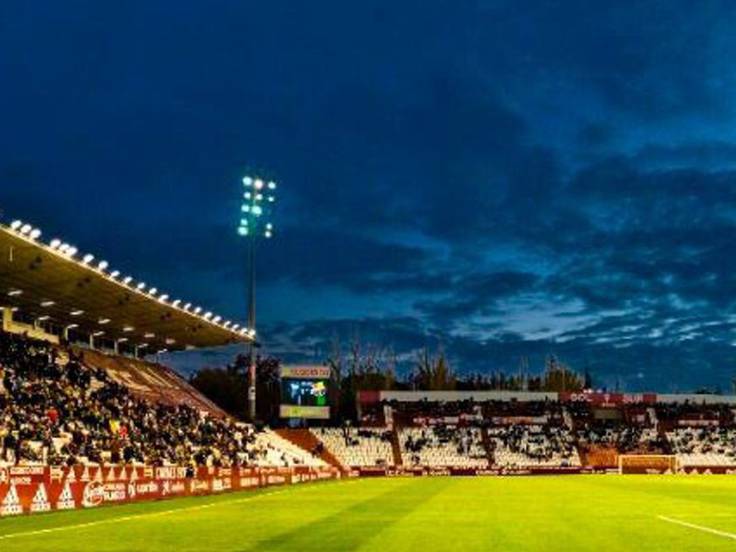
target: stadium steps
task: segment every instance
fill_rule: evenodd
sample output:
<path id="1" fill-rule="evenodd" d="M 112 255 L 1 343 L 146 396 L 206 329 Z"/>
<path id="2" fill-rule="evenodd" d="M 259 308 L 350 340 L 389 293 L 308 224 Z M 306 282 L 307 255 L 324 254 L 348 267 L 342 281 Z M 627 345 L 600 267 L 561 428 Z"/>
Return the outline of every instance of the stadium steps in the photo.
<path id="1" fill-rule="evenodd" d="M 482 444 L 484 448 L 488 460 L 489 466 L 493 466 L 494 462 L 494 457 L 491 451 L 491 444 L 489 435 L 486 427 L 481 427 L 481 434 Z"/>
<path id="2" fill-rule="evenodd" d="M 309 429 L 300 429 L 284 428 L 275 430 L 276 434 L 304 450 L 311 453 L 315 450 L 320 441 L 318 437 L 313 434 Z M 326 463 L 337 468 L 343 472 L 347 470 L 332 453 L 332 452 L 323 447 L 322 453 L 317 456 Z"/>
<path id="3" fill-rule="evenodd" d="M 184 404 L 218 417 L 226 417 L 227 414 L 193 387 L 174 371 L 162 365 L 125 357 L 108 355 L 94 350 L 75 348 L 75 352 L 81 355 L 84 363 L 89 366 L 104 370 L 116 382 L 128 388 L 132 394 L 153 403 L 159 402 L 170 405 Z"/>
<path id="4" fill-rule="evenodd" d="M 401 448 L 399 440 L 399 429 L 395 425 L 391 435 L 391 441 L 394 463 L 395 466 L 399 466 L 403 465 L 403 461 L 401 453 Z"/>

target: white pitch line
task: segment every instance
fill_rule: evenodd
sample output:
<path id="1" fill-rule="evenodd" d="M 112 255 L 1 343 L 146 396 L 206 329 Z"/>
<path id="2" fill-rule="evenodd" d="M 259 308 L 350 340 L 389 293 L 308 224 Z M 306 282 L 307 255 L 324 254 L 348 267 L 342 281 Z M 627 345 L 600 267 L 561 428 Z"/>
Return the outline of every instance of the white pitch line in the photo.
<path id="1" fill-rule="evenodd" d="M 658 515 L 657 518 L 664 521 L 708 533 L 730 539 L 736 540 L 736 534 L 707 527 L 660 515 Z"/>
<path id="2" fill-rule="evenodd" d="M 222 505 L 237 504 L 251 501 L 259 498 L 271 496 L 283 493 L 291 490 L 314 489 L 316 486 L 297 486 L 292 485 L 278 490 L 237 499 L 222 501 L 187 507 L 148 513 L 125 516 L 71 525 L 55 527 L 31 531 L 0 535 L 0 540 L 44 534 L 74 529 L 81 529 L 105 524 L 135 520 L 145 518 L 163 516 L 181 512 L 196 511 Z M 343 486 L 360 480 L 356 480 L 340 482 Z"/>
<path id="3" fill-rule="evenodd" d="M 155 512 L 125 516 L 77 524 L 62 526 L 30 531 L 0 535 L 0 540 L 51 533 L 68 530 L 92 527 L 105 524 L 130 521 L 145 518 L 163 516 L 183 512 L 193 511 L 205 509 L 221 505 L 233 504 L 251 501 L 258 498 L 276 495 L 287 491 L 289 489 L 281 489 L 281 490 L 265 493 L 243 498 L 226 501 L 213 502 L 202 505 L 166 510 Z"/>

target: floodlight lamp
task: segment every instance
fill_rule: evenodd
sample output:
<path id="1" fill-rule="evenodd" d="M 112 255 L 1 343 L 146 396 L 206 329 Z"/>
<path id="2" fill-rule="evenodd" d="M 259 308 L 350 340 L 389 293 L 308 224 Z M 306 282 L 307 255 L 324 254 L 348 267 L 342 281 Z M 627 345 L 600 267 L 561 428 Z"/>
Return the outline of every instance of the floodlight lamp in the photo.
<path id="1" fill-rule="evenodd" d="M 30 237 L 35 240 L 41 236 L 41 230 L 37 228 L 34 228 L 30 233 Z"/>
<path id="2" fill-rule="evenodd" d="M 148 293 L 151 295 L 156 295 L 158 291 L 156 287 L 152 287 L 149 291 Z"/>
<path id="3" fill-rule="evenodd" d="M 49 244 L 52 249 L 56 249 L 60 247 L 62 244 L 61 240 L 57 239 L 59 238 L 54 238 L 56 239 L 51 240 L 50 244 Z"/>
<path id="4" fill-rule="evenodd" d="M 98 263 L 98 269 L 100 270 L 104 270 L 108 268 L 109 264 L 107 261 L 103 260 Z"/>
<path id="5" fill-rule="evenodd" d="M 252 208 L 252 210 L 253 214 L 257 216 L 261 216 L 262 212 L 263 212 L 261 207 L 258 205 L 254 205 Z"/>
<path id="6" fill-rule="evenodd" d="M 117 270 L 115 270 L 110 273 L 110 277 L 114 279 L 118 277 L 120 274 L 121 273 Z"/>
<path id="7" fill-rule="evenodd" d="M 74 246 L 69 246 L 66 251 L 66 253 L 69 257 L 73 257 L 78 251 L 78 249 Z"/>
<path id="8" fill-rule="evenodd" d="M 264 184 L 262 180 L 260 179 L 256 179 L 254 182 L 254 188 L 257 190 L 259 190 L 263 188 Z"/>
<path id="9" fill-rule="evenodd" d="M 20 233 L 26 235 L 24 234 L 28 234 L 32 229 L 32 226 L 28 224 L 23 224 L 20 229 Z"/>
<path id="10" fill-rule="evenodd" d="M 23 225 L 22 221 L 18 220 L 14 220 L 11 224 L 10 226 L 12 230 L 17 230 Z"/>
<path id="11" fill-rule="evenodd" d="M 84 264 L 88 264 L 89 263 L 94 259 L 94 255 L 90 254 L 86 254 L 83 258 L 82 261 Z"/>
<path id="12" fill-rule="evenodd" d="M 253 184 L 253 180 L 250 176 L 246 176 L 244 177 L 243 177 L 242 181 L 244 185 L 249 187 L 250 186 Z"/>
<path id="13" fill-rule="evenodd" d="M 133 278 L 131 276 L 127 276 L 123 279 L 123 283 L 126 285 L 130 284 L 132 282 Z"/>
<path id="14" fill-rule="evenodd" d="M 135 287 L 139 290 L 143 290 L 146 286 L 147 285 L 143 282 L 141 282 Z"/>
<path id="15" fill-rule="evenodd" d="M 245 213 L 251 212 L 250 211 L 250 205 L 246 204 L 243 204 L 241 207 L 241 211 Z"/>
<path id="16" fill-rule="evenodd" d="M 276 188 L 276 184 L 274 181 L 270 181 L 268 184 L 268 189 L 271 190 L 275 190 Z"/>
<path id="17" fill-rule="evenodd" d="M 238 234 L 242 236 L 247 236 L 249 233 L 249 231 L 247 227 L 241 226 L 238 229 Z"/>

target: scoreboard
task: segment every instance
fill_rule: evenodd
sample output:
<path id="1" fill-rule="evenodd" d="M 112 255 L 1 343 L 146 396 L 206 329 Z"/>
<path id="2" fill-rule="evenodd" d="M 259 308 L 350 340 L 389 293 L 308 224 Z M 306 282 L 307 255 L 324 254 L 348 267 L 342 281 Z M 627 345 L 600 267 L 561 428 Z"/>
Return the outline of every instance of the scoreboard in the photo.
<path id="1" fill-rule="evenodd" d="M 281 392 L 280 417 L 285 418 L 298 418 L 329 419 L 330 415 L 328 400 L 328 388 L 330 380 L 330 368 L 322 366 L 299 365 L 295 366 L 282 366 L 280 370 Z"/>

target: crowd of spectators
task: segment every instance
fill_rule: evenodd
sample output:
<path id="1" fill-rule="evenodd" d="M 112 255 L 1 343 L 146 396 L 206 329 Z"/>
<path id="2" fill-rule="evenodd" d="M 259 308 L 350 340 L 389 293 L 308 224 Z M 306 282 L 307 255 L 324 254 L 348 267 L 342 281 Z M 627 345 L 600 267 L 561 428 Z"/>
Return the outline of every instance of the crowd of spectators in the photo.
<path id="1" fill-rule="evenodd" d="M 273 458 L 274 452 L 269 444 L 257 439 L 258 435 L 253 426 L 211 416 L 184 404 L 172 406 L 147 402 L 132 395 L 127 388 L 113 381 L 104 370 L 86 365 L 81 355 L 45 343 L 6 333 L 0 332 L 0 463 L 71 465 L 79 463 L 143 463 L 151 465 L 204 465 L 225 466 L 257 464 L 267 457 Z M 292 459 L 283 454 L 280 458 L 287 465 Z"/>

